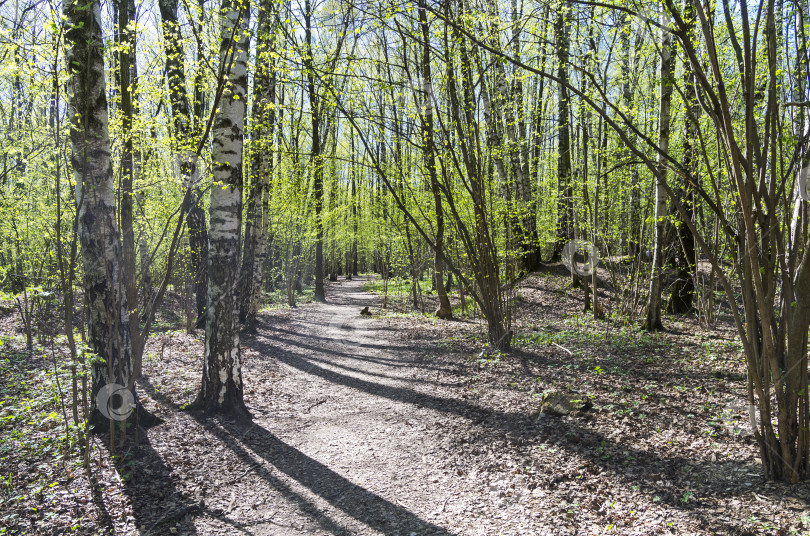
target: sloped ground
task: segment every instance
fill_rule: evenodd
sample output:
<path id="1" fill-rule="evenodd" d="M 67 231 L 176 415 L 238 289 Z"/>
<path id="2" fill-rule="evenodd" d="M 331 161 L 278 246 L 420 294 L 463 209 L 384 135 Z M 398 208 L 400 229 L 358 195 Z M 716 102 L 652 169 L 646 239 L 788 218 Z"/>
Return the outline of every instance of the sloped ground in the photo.
<path id="1" fill-rule="evenodd" d="M 161 335 L 151 342 L 141 391 L 145 405 L 165 422 L 143 433 L 112 471 L 102 446 L 99 490 L 94 504 L 86 478 L 80 472 L 59 481 L 74 494 L 49 506 L 62 511 L 50 521 L 37 521 L 27 533 L 61 533 L 79 517 L 78 533 L 96 533 L 104 524 L 119 534 L 397 535 L 650 534 L 807 534 L 809 488 L 764 482 L 757 461 L 757 451 L 744 420 L 744 369 L 731 330 L 704 331 L 690 320 L 669 323 L 670 333 L 649 336 L 632 327 L 593 321 L 577 312 L 579 300 L 567 290 L 565 277 L 548 275 L 527 279 L 518 292 L 514 350 L 508 354 L 481 353 L 483 326 L 473 321 L 438 322 L 419 315 L 380 314 L 375 296 L 362 292 L 363 278 L 331 284 L 327 303 L 265 313 L 256 336 L 243 339 L 246 401 L 255 419 L 249 425 L 191 414 L 180 408 L 194 398 L 201 368 L 202 341 L 186 335 Z M 591 400 L 592 410 L 556 416 L 539 412 L 542 392 L 552 388 Z M 372 305 L 373 318 L 359 317 L 360 307 Z"/>

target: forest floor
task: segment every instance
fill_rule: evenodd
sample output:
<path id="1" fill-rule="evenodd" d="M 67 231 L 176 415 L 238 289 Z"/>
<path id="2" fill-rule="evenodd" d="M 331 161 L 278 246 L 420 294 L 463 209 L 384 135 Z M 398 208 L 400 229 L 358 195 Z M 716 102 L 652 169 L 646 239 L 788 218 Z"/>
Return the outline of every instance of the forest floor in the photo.
<path id="1" fill-rule="evenodd" d="M 482 352 L 484 327 L 479 321 L 439 321 L 420 314 L 379 310 L 380 297 L 363 291 L 367 277 L 329 284 L 326 303 L 265 311 L 256 334 L 242 339 L 245 400 L 254 420 L 248 424 L 193 414 L 183 409 L 195 396 L 201 369 L 202 333 L 165 332 L 152 337 L 139 386 L 142 404 L 164 422 L 140 433 L 114 461 L 97 436 L 93 465 L 98 480 L 94 492 L 83 470 L 66 465 L 54 475 L 41 465 L 53 454 L 24 455 L 13 449 L 5 428 L 0 477 L 15 480 L 0 495 L 0 534 L 104 533 L 151 535 L 404 535 L 809 534 L 810 489 L 765 481 L 750 431 L 744 394 L 744 366 L 730 326 L 706 330 L 691 318 L 666 318 L 668 332 L 650 335 L 629 324 L 599 321 L 581 312 L 581 296 L 568 288 L 566 277 L 552 273 L 525 279 L 516 296 L 514 350 L 504 354 Z M 553 388 L 591 401 L 592 408 L 563 415 L 541 412 L 542 393 Z M 14 388 L 6 377 L 1 392 L 7 408 Z M 372 318 L 358 315 L 365 305 L 371 306 Z M 56 435 L 57 424 L 38 433 Z M 35 481 L 54 483 L 33 490 Z"/>

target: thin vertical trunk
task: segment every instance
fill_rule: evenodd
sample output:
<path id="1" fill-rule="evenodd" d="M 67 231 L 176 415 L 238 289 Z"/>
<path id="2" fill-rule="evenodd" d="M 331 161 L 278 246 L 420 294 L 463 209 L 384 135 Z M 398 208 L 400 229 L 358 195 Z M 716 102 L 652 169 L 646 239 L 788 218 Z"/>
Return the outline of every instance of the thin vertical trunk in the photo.
<path id="1" fill-rule="evenodd" d="M 424 0 L 419 1 L 419 21 L 422 34 L 422 49 L 421 68 L 422 88 L 424 103 L 424 114 L 422 118 L 422 141 L 423 153 L 430 180 L 430 187 L 434 202 L 436 223 L 436 234 L 434 254 L 434 278 L 439 304 L 435 314 L 438 318 L 445 319 L 452 317 L 452 308 L 444 284 L 444 268 L 442 258 L 444 254 L 444 238 L 445 228 L 443 208 L 437 173 L 436 152 L 434 138 L 432 80 L 430 49 L 430 35 L 427 17 L 427 11 Z"/>
<path id="2" fill-rule="evenodd" d="M 522 233 L 522 257 L 521 262 L 524 270 L 529 271 L 536 269 L 539 265 L 540 259 L 535 213 L 535 206 L 530 169 L 530 142 L 527 131 L 526 105 L 524 101 L 524 95 L 522 78 L 519 73 L 515 73 L 512 86 L 511 101 L 514 112 L 514 121 L 517 125 L 517 135 L 513 142 L 511 153 L 513 167 L 520 170 L 517 176 L 517 189 L 520 202 Z M 514 58 L 520 58 L 520 31 L 521 25 L 517 0 L 512 0 L 512 53 Z"/>
<path id="3" fill-rule="evenodd" d="M 558 85 L 558 151 L 557 174 L 558 183 L 557 196 L 557 238 L 553 258 L 559 258 L 565 244 L 574 237 L 573 195 L 571 172 L 570 136 L 570 119 L 569 98 L 567 86 L 568 82 L 568 66 L 569 46 L 568 23 L 570 15 L 570 5 L 566 2 L 563 7 L 558 13 L 555 23 L 555 33 L 558 67 L 558 77 L 560 81 Z"/>
<path id="4" fill-rule="evenodd" d="M 640 252 L 640 201 L 638 189 L 638 172 L 635 165 L 631 164 L 632 155 L 627 147 L 623 146 L 620 152 L 622 158 L 630 168 L 629 195 L 622 195 L 622 208 L 621 215 L 622 241 L 627 254 L 637 256 Z M 633 95 L 630 70 L 631 49 L 630 36 L 631 29 L 627 13 L 621 12 L 620 17 L 620 43 L 622 51 L 621 63 L 622 97 L 625 113 L 632 119 L 635 115 L 633 111 Z M 627 201 L 629 197 L 629 207 Z"/>
<path id="5" fill-rule="evenodd" d="M 136 105 L 134 97 L 137 87 L 136 32 L 130 25 L 135 23 L 135 7 L 134 0 L 118 0 L 118 25 L 116 37 L 119 45 L 119 68 L 118 75 L 123 137 L 121 160 L 120 199 L 121 197 L 120 217 L 122 248 L 122 272 L 124 278 L 129 311 L 133 364 L 132 382 L 141 376 L 142 358 L 136 270 L 136 249 L 134 229 L 134 191 L 135 171 L 133 130 L 134 116 Z"/>
<path id="6" fill-rule="evenodd" d="M 251 186 L 248 203 L 240 286 L 239 319 L 247 332 L 255 331 L 256 319 L 261 302 L 261 292 L 265 259 L 267 251 L 267 224 L 268 226 L 270 185 L 273 167 L 273 141 L 275 126 L 275 57 L 273 53 L 272 12 L 268 2 L 264 2 L 259 8 L 257 55 L 255 64 L 253 112 L 253 148 L 251 172 Z"/>
<path id="7" fill-rule="evenodd" d="M 172 117 L 175 133 L 180 171 L 185 185 L 190 186 L 193 191 L 185 220 L 189 231 L 189 243 L 191 251 L 191 268 L 194 279 L 197 317 L 197 328 L 204 324 L 204 315 L 207 302 L 208 272 L 208 240 L 196 148 L 197 137 L 199 136 L 200 118 L 196 117 L 196 129 L 193 122 L 192 111 L 188 101 L 184 63 L 185 52 L 181 45 L 182 37 L 177 15 L 178 0 L 158 0 L 166 50 L 166 74 L 172 111 Z M 202 94 L 195 79 L 195 111 L 198 115 L 202 109 Z"/>
<path id="8" fill-rule="evenodd" d="M 197 407 L 208 412 L 220 411 L 242 416 L 249 416 L 243 400 L 240 347 L 235 304 L 239 266 L 243 176 L 243 144 L 247 86 L 248 34 L 250 9 L 246 2 L 234 3 L 230 0 L 223 0 L 222 7 L 223 12 L 219 58 L 223 65 L 230 66 L 226 70 L 228 83 L 220 101 L 213 128 L 212 168 L 213 172 L 209 214 L 208 297 L 205 318 L 205 351 L 201 389 L 196 402 Z"/>
<path id="9" fill-rule="evenodd" d="M 350 139 L 352 160 L 350 164 L 351 168 L 351 181 L 352 215 L 353 232 L 352 239 L 351 264 L 351 276 L 358 276 L 358 236 L 359 232 L 358 199 L 356 180 L 356 170 L 354 156 L 355 158 L 354 129 L 350 133 Z"/>
<path id="10" fill-rule="evenodd" d="M 676 189 L 676 194 L 688 217 L 692 218 L 693 212 L 694 184 L 697 184 L 698 149 L 694 142 L 698 139 L 698 125 L 700 106 L 697 99 L 695 75 L 689 62 L 684 61 L 685 113 L 685 128 L 683 146 L 683 167 L 687 174 Z M 673 206 L 672 212 L 675 229 L 676 248 L 679 252 L 677 263 L 677 278 L 673 286 L 666 309 L 670 314 L 684 314 L 692 310 L 696 263 L 694 237 L 677 209 Z M 687 23 L 690 35 L 694 32 L 695 24 L 694 0 L 684 0 L 684 19 Z"/>
<path id="11" fill-rule="evenodd" d="M 305 47 L 303 63 L 306 71 L 307 85 L 310 104 L 312 145 L 311 154 L 311 160 L 313 179 L 313 191 L 315 214 L 316 241 L 315 246 L 315 286 L 314 299 L 319 302 L 325 302 L 323 244 L 323 221 L 322 217 L 323 201 L 323 150 L 321 140 L 321 119 L 320 98 L 316 90 L 312 41 L 312 25 L 313 8 L 310 0 L 305 0 Z"/>
<path id="12" fill-rule="evenodd" d="M 263 98 L 266 117 L 262 166 L 263 168 L 261 186 L 263 190 L 261 196 L 262 201 L 260 219 L 261 223 L 256 236 L 256 256 L 254 264 L 252 283 L 252 288 L 249 299 L 250 303 L 245 324 L 248 329 L 254 328 L 261 303 L 261 294 L 264 277 L 264 268 L 266 260 L 270 252 L 270 213 L 271 187 L 273 182 L 275 149 L 274 140 L 276 125 L 275 101 L 276 97 L 276 70 L 275 55 L 270 62 L 266 91 Z"/>
<path id="13" fill-rule="evenodd" d="M 655 204 L 655 226 L 653 260 L 645 326 L 648 331 L 663 330 L 661 319 L 661 300 L 662 274 L 664 251 L 667 194 L 666 189 L 667 172 L 665 156 L 668 150 L 670 135 L 671 103 L 674 83 L 674 74 L 675 58 L 672 34 L 669 30 L 669 17 L 665 9 L 662 13 L 660 74 L 660 103 L 659 108 L 658 143 L 660 151 L 657 158 Z"/>

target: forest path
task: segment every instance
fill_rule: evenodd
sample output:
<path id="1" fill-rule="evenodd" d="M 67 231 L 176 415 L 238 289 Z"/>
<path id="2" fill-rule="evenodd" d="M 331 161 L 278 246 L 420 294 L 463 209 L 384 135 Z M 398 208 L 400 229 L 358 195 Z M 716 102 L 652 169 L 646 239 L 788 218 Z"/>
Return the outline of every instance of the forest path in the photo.
<path id="1" fill-rule="evenodd" d="M 431 394 L 437 387 L 420 377 L 435 367 L 418 357 L 428 348 L 402 344 L 401 335 L 374 318 L 360 316 L 360 308 L 378 305 L 378 298 L 361 290 L 368 279 L 361 277 L 328 285 L 327 303 L 308 305 L 287 311 L 283 316 L 263 317 L 256 336 L 245 340 L 244 345 L 260 355 L 249 357 L 243 370 L 247 402 L 254 414 L 254 425 L 244 430 L 243 439 L 252 445 L 261 445 L 260 458 L 270 463 L 285 489 L 268 487 L 268 480 L 256 475 L 243 481 L 238 496 L 251 496 L 251 502 L 263 504 L 250 513 L 256 515 L 253 534 L 327 534 L 444 535 L 461 533 L 446 528 L 437 520 L 445 513 L 449 502 L 462 493 L 446 470 L 435 463 L 441 400 Z M 257 368 L 276 367 L 277 380 L 270 385 L 257 385 L 252 373 Z"/>
<path id="2" fill-rule="evenodd" d="M 607 342 L 569 324 L 577 304 L 560 291 L 568 279 L 535 278 L 522 289 L 525 305 L 519 314 L 534 327 L 524 328 L 522 345 L 503 355 L 480 356 L 483 327 L 472 321 L 436 321 L 420 314 L 379 314 L 378 298 L 362 290 L 366 277 L 329 284 L 326 303 L 271 310 L 261 315 L 257 333 L 242 340 L 245 401 L 254 418 L 246 423 L 181 410 L 199 390 L 203 340 L 200 334 L 167 333 L 152 340 L 140 387 L 145 407 L 165 421 L 142 434 L 136 456 L 122 458 L 118 473 L 103 478 L 116 534 L 199 536 L 228 535 L 295 536 L 300 535 L 481 536 L 627 534 L 755 534 L 751 520 L 776 519 L 781 526 L 793 528 L 802 516 L 810 517 L 810 494 L 805 485 L 783 486 L 763 481 L 754 443 L 731 420 L 718 427 L 718 415 L 745 399 L 739 358 L 732 350 L 703 367 L 682 367 L 706 351 L 705 338 L 684 345 L 683 336 L 621 334 Z M 538 394 L 547 389 L 568 387 L 593 399 L 594 409 L 581 414 L 549 415 L 539 412 Z M 550 338 L 564 333 L 576 356 L 542 340 L 529 344 L 528 335 Z M 376 317 L 359 316 L 363 306 L 371 306 Z M 733 382 L 715 371 L 737 370 Z"/>

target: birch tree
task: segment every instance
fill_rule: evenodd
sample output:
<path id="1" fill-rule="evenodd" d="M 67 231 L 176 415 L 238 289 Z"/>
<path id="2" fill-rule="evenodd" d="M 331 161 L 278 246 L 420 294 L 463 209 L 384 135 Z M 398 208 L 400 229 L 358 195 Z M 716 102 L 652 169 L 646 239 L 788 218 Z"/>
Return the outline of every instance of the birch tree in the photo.
<path id="1" fill-rule="evenodd" d="M 251 174 L 251 188 L 246 212 L 245 241 L 240 282 L 240 306 L 239 319 L 247 332 L 255 329 L 256 319 L 261 303 L 261 291 L 267 252 L 267 239 L 269 220 L 270 187 L 273 171 L 274 154 L 276 78 L 275 27 L 270 2 L 263 2 L 259 9 L 257 30 L 258 36 L 254 80 L 253 115 L 253 148 Z"/>
<path id="2" fill-rule="evenodd" d="M 116 383 L 134 389 L 132 381 L 130 331 L 116 214 L 117 207 L 114 186 L 109 131 L 100 6 L 96 0 L 66 0 L 63 5 L 67 49 L 66 61 L 69 71 L 69 102 L 71 162 L 74 173 L 78 228 L 84 274 L 85 300 L 87 304 L 88 344 L 96 356 L 92 363 L 91 402 L 93 411 L 92 420 L 97 426 L 105 421 L 95 405 L 96 396 L 105 385 Z"/>
<path id="3" fill-rule="evenodd" d="M 212 162 L 213 178 L 210 196 L 208 266 L 208 294 L 205 317 L 205 349 L 202 384 L 195 406 L 206 411 L 220 411 L 243 416 L 249 415 L 244 404 L 239 336 L 237 328 L 236 302 L 239 267 L 243 174 L 243 143 L 247 88 L 247 65 L 249 45 L 249 5 L 246 0 L 223 0 L 219 60 L 226 67 L 227 81 L 214 122 L 213 133 Z"/>

